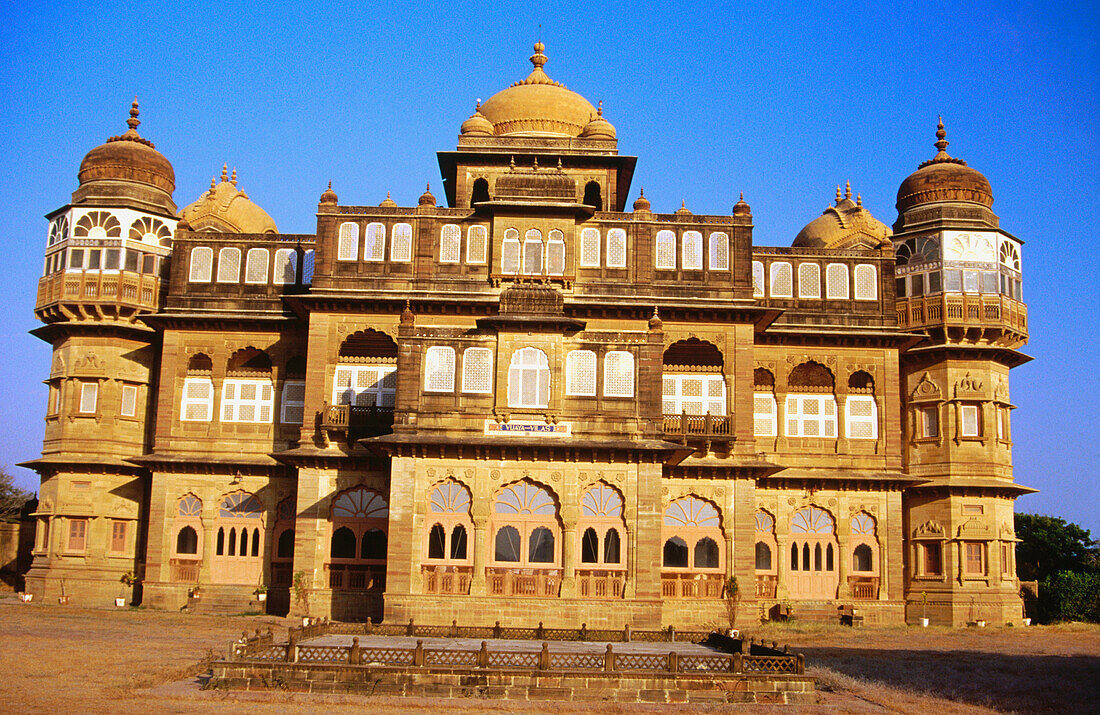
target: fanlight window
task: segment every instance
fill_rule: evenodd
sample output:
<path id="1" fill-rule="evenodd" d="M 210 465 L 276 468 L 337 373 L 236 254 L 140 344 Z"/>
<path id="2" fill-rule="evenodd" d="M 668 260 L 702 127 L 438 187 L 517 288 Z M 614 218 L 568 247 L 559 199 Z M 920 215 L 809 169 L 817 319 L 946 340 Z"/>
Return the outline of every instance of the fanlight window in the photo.
<path id="1" fill-rule="evenodd" d="M 715 507 L 709 503 L 690 495 L 670 504 L 666 509 L 664 515 L 664 525 L 669 526 L 712 527 L 718 527 L 720 523 L 719 515 Z"/>
<path id="2" fill-rule="evenodd" d="M 390 250 L 390 259 L 394 262 L 407 262 L 411 261 L 412 251 L 412 228 L 410 224 L 406 223 L 397 223 L 393 227 Z"/>
<path id="3" fill-rule="evenodd" d="M 479 225 L 469 226 L 467 233 L 467 241 L 466 262 L 469 264 L 483 264 L 486 262 L 487 246 L 487 227 Z"/>
<path id="4" fill-rule="evenodd" d="M 618 491 L 609 486 L 601 484 L 593 487 L 586 491 L 581 501 L 582 515 L 588 518 L 622 518 L 623 499 Z"/>
<path id="5" fill-rule="evenodd" d="M 796 512 L 792 518 L 791 527 L 791 532 L 801 534 L 832 534 L 834 530 L 834 521 L 832 516 L 826 511 L 814 506 L 810 506 Z"/>
<path id="6" fill-rule="evenodd" d="M 774 528 L 774 518 L 767 512 L 761 510 L 756 512 L 754 526 L 756 532 L 771 534 Z"/>
<path id="7" fill-rule="evenodd" d="M 197 517 L 201 516 L 202 510 L 202 503 L 199 498 L 191 494 L 188 494 L 179 500 L 177 514 L 181 517 Z"/>
<path id="8" fill-rule="evenodd" d="M 446 482 L 436 486 L 433 490 L 430 497 L 430 510 L 435 513 L 446 514 L 468 514 L 471 502 L 470 492 L 464 487 L 456 482 Z"/>
<path id="9" fill-rule="evenodd" d="M 388 518 L 389 514 L 387 501 L 380 495 L 363 487 L 358 487 L 339 494 L 333 504 L 332 513 L 333 519 L 353 519 Z"/>
<path id="10" fill-rule="evenodd" d="M 63 216 L 50 223 L 48 245 L 51 246 L 68 238 L 69 234 L 69 224 L 67 216 Z"/>
<path id="11" fill-rule="evenodd" d="M 508 397 L 509 405 L 515 407 L 546 407 L 549 401 L 550 381 L 550 373 L 548 360 L 545 352 L 533 347 L 526 347 L 514 352 L 511 359 L 509 370 Z"/>
<path id="12" fill-rule="evenodd" d="M 171 238 L 171 231 L 166 224 L 158 219 L 150 217 L 140 217 L 131 224 L 129 235 L 130 240 L 141 241 L 148 243 L 160 244 L 166 239 Z"/>
<path id="13" fill-rule="evenodd" d="M 259 500 L 253 495 L 246 492 L 235 492 L 224 497 L 219 507 L 219 518 L 260 518 L 263 510 Z"/>
<path id="14" fill-rule="evenodd" d="M 606 266 L 609 268 L 625 268 L 627 250 L 625 229 L 610 229 L 607 234 L 606 253 Z"/>
<path id="15" fill-rule="evenodd" d="M 1019 251 L 1015 245 L 1007 241 L 1003 241 L 1000 247 L 999 255 L 1001 264 L 1006 267 L 1016 272 L 1020 272 L 1021 268 L 1020 256 Z"/>
<path id="16" fill-rule="evenodd" d="M 871 516 L 863 512 L 861 512 L 852 517 L 851 522 L 851 530 L 853 535 L 869 536 L 873 537 L 875 534 L 875 521 Z"/>
<path id="17" fill-rule="evenodd" d="M 295 521 L 297 516 L 296 500 L 293 496 L 280 501 L 276 510 L 276 517 L 277 521 Z"/>
<path id="18" fill-rule="evenodd" d="M 121 238 L 121 227 L 117 218 L 107 211 L 92 211 L 85 214 L 78 219 L 74 227 L 73 236 L 79 238 L 83 237 L 92 238 Z"/>
<path id="19" fill-rule="evenodd" d="M 556 511 L 554 500 L 546 489 L 535 485 L 529 482 L 522 482 L 506 487 L 497 497 L 494 504 L 494 512 L 501 514 L 544 515 L 554 515 Z"/>

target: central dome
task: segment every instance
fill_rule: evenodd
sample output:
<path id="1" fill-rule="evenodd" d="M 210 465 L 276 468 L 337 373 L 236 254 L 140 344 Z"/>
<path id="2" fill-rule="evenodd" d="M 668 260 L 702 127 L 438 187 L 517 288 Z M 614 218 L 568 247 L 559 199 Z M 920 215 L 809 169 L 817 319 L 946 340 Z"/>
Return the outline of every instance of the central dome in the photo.
<path id="1" fill-rule="evenodd" d="M 534 68 L 528 77 L 497 93 L 480 106 L 480 114 L 490 122 L 496 135 L 560 137 L 579 137 L 592 120 L 598 115 L 596 108 L 585 98 L 551 79 L 542 69 L 549 59 L 543 53 L 544 45 L 539 42 L 534 45 L 534 53 L 530 58 Z"/>

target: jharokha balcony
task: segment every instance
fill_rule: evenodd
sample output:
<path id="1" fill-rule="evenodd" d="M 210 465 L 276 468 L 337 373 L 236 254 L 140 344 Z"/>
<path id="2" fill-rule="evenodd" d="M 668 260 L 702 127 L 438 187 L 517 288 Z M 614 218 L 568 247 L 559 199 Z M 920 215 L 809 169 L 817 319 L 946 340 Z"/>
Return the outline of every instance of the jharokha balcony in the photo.
<path id="1" fill-rule="evenodd" d="M 941 326 L 963 328 L 1001 328 L 1017 333 L 1024 339 L 1027 335 L 1027 306 L 1023 303 L 1003 295 L 987 295 L 942 293 L 925 296 L 898 299 L 896 305 L 899 328 L 913 329 Z"/>
<path id="2" fill-rule="evenodd" d="M 709 413 L 702 415 L 685 414 L 663 414 L 662 430 L 666 439 L 684 444 L 690 441 L 719 442 L 733 441 L 733 417 L 725 415 L 713 415 Z"/>
<path id="3" fill-rule="evenodd" d="M 361 438 L 391 433 L 394 419 L 392 407 L 375 406 L 333 405 L 325 402 L 320 413 L 320 426 L 322 430 L 343 435 L 350 442 Z"/>
<path id="4" fill-rule="evenodd" d="M 127 317 L 135 313 L 157 311 L 161 295 L 161 281 L 158 275 L 122 270 L 110 272 L 90 271 L 61 271 L 42 277 L 39 282 L 35 312 L 40 319 L 47 320 L 69 319 L 89 314 Z"/>

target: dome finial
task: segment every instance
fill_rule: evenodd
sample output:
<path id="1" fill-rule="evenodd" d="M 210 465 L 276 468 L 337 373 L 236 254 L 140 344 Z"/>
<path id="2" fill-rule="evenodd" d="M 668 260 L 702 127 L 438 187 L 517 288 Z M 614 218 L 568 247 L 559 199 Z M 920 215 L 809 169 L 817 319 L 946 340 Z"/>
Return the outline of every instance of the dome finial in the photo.
<path id="1" fill-rule="evenodd" d="M 597 115 L 601 117 L 603 116 L 602 103 L 602 99 L 597 102 L 599 103 L 598 104 Z"/>
<path id="2" fill-rule="evenodd" d="M 130 111 L 129 110 L 130 117 L 126 122 L 130 129 L 135 131 L 140 122 L 138 118 L 139 114 L 139 106 L 137 96 L 135 95 Z"/>
<path id="3" fill-rule="evenodd" d="M 216 180 L 214 176 L 212 176 L 210 184 L 210 191 L 211 193 L 215 191 L 216 187 Z"/>
<path id="4" fill-rule="evenodd" d="M 224 182 L 228 180 L 228 168 L 227 163 L 223 165 L 221 176 L 221 181 Z"/>
<path id="5" fill-rule="evenodd" d="M 862 207 L 862 201 L 861 194 L 857 193 L 857 206 Z"/>
<path id="6" fill-rule="evenodd" d="M 850 181 L 846 181 L 845 190 L 845 194 L 844 198 L 850 200 L 851 198 L 851 186 Z"/>
<path id="7" fill-rule="evenodd" d="M 937 131 L 936 133 L 937 141 L 934 145 L 940 152 L 944 152 L 949 144 L 946 140 L 946 134 L 944 122 L 941 115 L 938 119 Z"/>
<path id="8" fill-rule="evenodd" d="M 836 190 L 836 204 L 839 205 L 842 200 L 842 196 L 840 186 L 838 183 Z"/>
<path id="9" fill-rule="evenodd" d="M 534 54 L 529 59 L 532 63 L 535 69 L 541 69 L 548 61 L 548 57 L 542 51 L 546 48 L 540 40 L 534 44 Z"/>
<path id="10" fill-rule="evenodd" d="M 743 195 L 743 191 L 742 191 L 740 192 L 739 193 L 739 201 L 743 201 L 744 200 Z"/>
<path id="11" fill-rule="evenodd" d="M 230 181 L 236 188 L 237 184 L 237 171 L 235 167 L 232 171 L 232 175 L 231 176 Z"/>

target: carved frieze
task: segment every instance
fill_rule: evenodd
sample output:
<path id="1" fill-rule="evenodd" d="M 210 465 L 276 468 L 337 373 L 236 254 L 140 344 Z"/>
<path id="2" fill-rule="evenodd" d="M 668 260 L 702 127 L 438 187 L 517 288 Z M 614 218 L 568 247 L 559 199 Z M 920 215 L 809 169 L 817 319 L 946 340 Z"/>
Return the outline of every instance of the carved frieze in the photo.
<path id="1" fill-rule="evenodd" d="M 925 372 L 916 386 L 910 394 L 910 402 L 917 402 L 938 401 L 942 399 L 942 389 L 933 381 L 928 372 Z"/>
<path id="2" fill-rule="evenodd" d="M 954 397 L 957 399 L 979 399 L 984 398 L 986 394 L 983 382 L 974 376 L 968 371 L 965 376 L 956 382 L 954 388 Z"/>
<path id="3" fill-rule="evenodd" d="M 937 522 L 932 520 L 928 520 L 913 530 L 913 537 L 916 538 L 922 537 L 927 538 L 944 538 L 945 534 L 945 528 Z"/>

